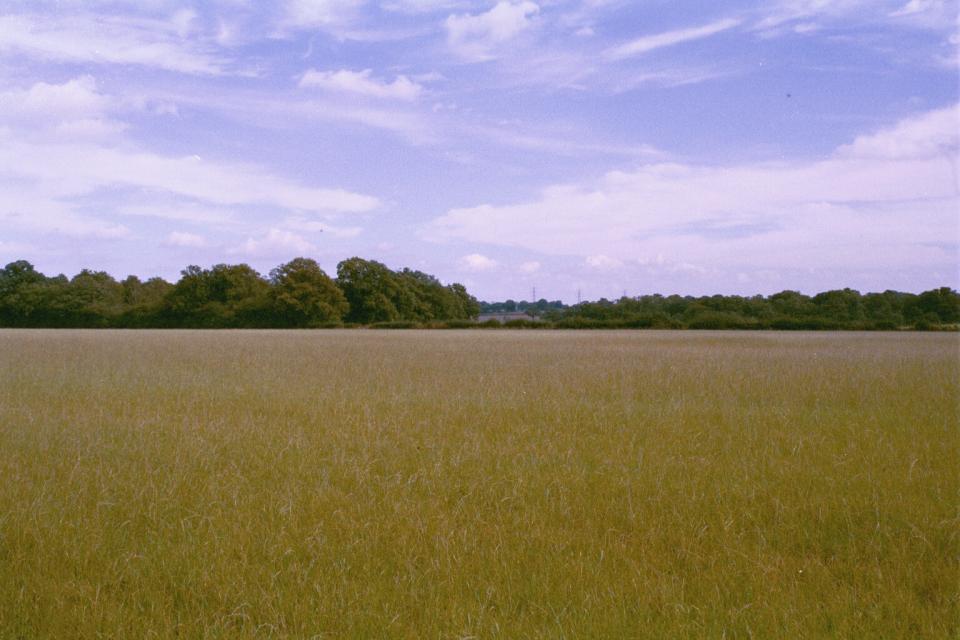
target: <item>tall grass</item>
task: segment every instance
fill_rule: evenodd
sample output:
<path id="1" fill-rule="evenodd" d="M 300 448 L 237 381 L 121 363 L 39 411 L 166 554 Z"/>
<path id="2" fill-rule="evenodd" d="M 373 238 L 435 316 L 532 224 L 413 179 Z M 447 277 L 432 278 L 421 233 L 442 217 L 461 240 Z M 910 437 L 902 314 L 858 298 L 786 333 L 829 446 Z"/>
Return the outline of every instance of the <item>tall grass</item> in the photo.
<path id="1" fill-rule="evenodd" d="M 759 334 L 640 332 L 164 332 L 2 331 L 0 335 L 0 638 L 298 637 L 495 638 L 831 637 L 948 638 L 960 631 L 960 445 L 958 336 L 939 334 Z"/>

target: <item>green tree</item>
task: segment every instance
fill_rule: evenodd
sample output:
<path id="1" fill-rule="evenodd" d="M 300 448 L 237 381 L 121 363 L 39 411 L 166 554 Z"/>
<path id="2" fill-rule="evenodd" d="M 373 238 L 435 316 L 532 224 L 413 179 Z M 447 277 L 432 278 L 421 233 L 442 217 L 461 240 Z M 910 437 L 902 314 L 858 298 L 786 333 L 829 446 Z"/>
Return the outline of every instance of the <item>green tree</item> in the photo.
<path id="1" fill-rule="evenodd" d="M 400 286 L 393 272 L 381 263 L 354 257 L 339 263 L 337 269 L 337 284 L 349 303 L 349 310 L 346 319 L 350 322 L 365 324 L 400 320 L 400 313 L 394 301 L 399 298 Z"/>
<path id="2" fill-rule="evenodd" d="M 123 311 L 123 288 L 109 273 L 84 269 L 70 280 L 69 285 L 59 294 L 57 302 L 62 315 L 61 322 L 62 326 L 81 327 L 102 327 L 111 326 Z"/>
<path id="3" fill-rule="evenodd" d="M 817 315 L 824 320 L 841 323 L 843 325 L 855 325 L 864 321 L 864 309 L 859 291 L 847 288 L 840 290 L 832 290 L 820 293 L 813 297 L 812 301 L 817 308 Z"/>
<path id="4" fill-rule="evenodd" d="M 940 288 L 923 292 L 918 296 L 917 305 L 929 323 L 935 316 L 942 324 L 950 324 L 960 322 L 960 295 L 948 287 Z"/>
<path id="5" fill-rule="evenodd" d="M 453 283 L 447 287 L 456 300 L 455 314 L 448 319 L 467 319 L 476 318 L 480 312 L 480 304 L 475 297 L 469 294 L 464 285 L 457 283 Z"/>
<path id="6" fill-rule="evenodd" d="M 291 327 L 313 327 L 330 323 L 339 323 L 348 312 L 349 305 L 343 293 L 334 282 L 320 267 L 314 260 L 307 258 L 297 258 L 272 270 L 270 274 L 270 307 L 272 323 L 278 326 Z"/>
<path id="7" fill-rule="evenodd" d="M 25 260 L 19 260 L 8 264 L 0 271 L 0 325 L 9 327 L 32 326 L 37 322 L 37 313 L 42 305 L 43 297 L 43 291 L 49 280 L 41 273 L 37 271 L 31 263 Z"/>
<path id="8" fill-rule="evenodd" d="M 256 270 L 245 264 L 235 265 L 218 264 L 207 271 L 193 264 L 183 270 L 181 279 L 175 284 L 166 297 L 162 313 L 169 325 L 205 328 L 257 326 L 267 306 L 269 286 Z"/>
<path id="9" fill-rule="evenodd" d="M 162 323 L 160 317 L 165 298 L 172 289 L 173 285 L 159 277 L 150 278 L 145 283 L 136 276 L 132 275 L 121 281 L 122 299 L 124 308 L 122 316 L 118 319 L 117 324 L 124 327 L 144 327 L 157 326 Z"/>

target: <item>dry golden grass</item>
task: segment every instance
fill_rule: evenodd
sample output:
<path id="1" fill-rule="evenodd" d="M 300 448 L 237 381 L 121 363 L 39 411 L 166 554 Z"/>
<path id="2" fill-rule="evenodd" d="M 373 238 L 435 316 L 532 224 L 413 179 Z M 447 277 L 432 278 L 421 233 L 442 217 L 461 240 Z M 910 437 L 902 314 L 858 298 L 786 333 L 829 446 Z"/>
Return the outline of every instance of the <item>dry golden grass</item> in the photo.
<path id="1" fill-rule="evenodd" d="M 3 331 L 0 345 L 0 638 L 396 637 L 400 638 L 957 637 L 960 617 L 960 453 L 958 336 L 941 334 L 805 334 L 625 332 L 161 332 Z"/>

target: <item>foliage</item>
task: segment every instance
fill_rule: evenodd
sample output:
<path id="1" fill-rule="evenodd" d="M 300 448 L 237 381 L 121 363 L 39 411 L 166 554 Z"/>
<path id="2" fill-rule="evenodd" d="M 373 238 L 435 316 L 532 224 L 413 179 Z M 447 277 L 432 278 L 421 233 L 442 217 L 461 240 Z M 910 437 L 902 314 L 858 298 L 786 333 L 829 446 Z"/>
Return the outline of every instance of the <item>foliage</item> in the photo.
<path id="1" fill-rule="evenodd" d="M 348 322 L 371 324 L 387 322 L 423 322 L 433 320 L 470 319 L 479 313 L 479 305 L 460 283 L 444 286 L 434 277 L 423 272 L 406 269 L 395 272 L 379 262 L 354 257 L 343 261 L 337 266 L 337 283 L 344 293 L 349 303 Z"/>
<path id="2" fill-rule="evenodd" d="M 306 328 L 337 327 L 343 324 L 425 323 L 472 319 L 479 313 L 479 304 L 461 284 L 444 285 L 430 274 L 406 269 L 395 272 L 378 262 L 353 258 L 338 265 L 338 280 L 331 279 L 313 259 L 300 257 L 274 268 L 267 279 L 247 264 L 218 264 L 208 269 L 195 265 L 188 266 L 174 285 L 156 277 L 144 282 L 134 275 L 119 282 L 105 272 L 84 270 L 69 280 L 64 276 L 46 277 L 25 260 L 14 262 L 0 270 L 0 327 L 239 328 Z"/>
<path id="3" fill-rule="evenodd" d="M 699 297 L 655 294 L 636 297 L 624 297 L 616 301 L 604 299 L 568 306 L 540 301 L 536 303 L 509 301 L 481 304 L 485 313 L 533 309 L 559 329 L 643 328 L 826 330 L 846 330 L 955 329 L 960 321 L 960 294 L 949 288 L 943 287 L 919 294 L 888 291 L 863 295 L 853 289 L 831 290 L 812 296 L 789 290 L 768 296 L 705 296 Z"/>
<path id="4" fill-rule="evenodd" d="M 349 307 L 345 296 L 335 283 L 320 267 L 313 259 L 297 258 L 272 270 L 270 274 L 270 298 L 271 316 L 277 326 L 290 327 L 315 327 L 341 322 Z"/>
<path id="5" fill-rule="evenodd" d="M 650 295 L 565 305 L 558 300 L 479 302 L 459 283 L 444 285 L 433 275 L 405 268 L 394 272 L 382 263 L 353 256 L 337 266 L 337 280 L 330 278 L 313 259 L 300 257 L 272 269 L 267 280 L 249 265 L 219 264 L 207 269 L 191 264 L 174 285 L 156 277 L 143 282 L 134 275 L 119 282 L 105 272 L 85 269 L 72 278 L 45 276 L 24 259 L 0 269 L 0 327 L 53 327 L 314 328 L 363 325 L 441 328 L 456 326 L 483 328 L 597 329 L 601 328 L 835 330 L 955 330 L 960 324 L 960 294 L 946 286 L 918 294 L 890 291 L 863 294 L 850 288 L 826 291 L 811 297 L 790 289 L 766 297 Z M 502 313 L 524 311 L 532 320 L 516 319 L 502 325 L 498 322 L 472 323 L 479 313 Z"/>
<path id="6" fill-rule="evenodd" d="M 192 265 L 181 272 L 182 276 L 166 297 L 159 313 L 166 326 L 211 328 L 216 327 L 235 327 L 254 326 L 262 322 L 268 298 L 268 285 L 256 270 L 245 264 L 235 265 L 218 264 L 208 270 Z"/>

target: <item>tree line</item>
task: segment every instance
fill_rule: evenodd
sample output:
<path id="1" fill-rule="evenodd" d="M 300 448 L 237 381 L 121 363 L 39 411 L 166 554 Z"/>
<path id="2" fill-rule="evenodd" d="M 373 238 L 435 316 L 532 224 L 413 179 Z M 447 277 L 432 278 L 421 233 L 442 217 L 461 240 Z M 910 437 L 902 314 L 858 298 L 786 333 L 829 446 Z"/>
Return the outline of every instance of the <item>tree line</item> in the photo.
<path id="1" fill-rule="evenodd" d="M 186 267 L 175 284 L 156 277 L 144 281 L 133 275 L 119 282 L 106 272 L 85 269 L 70 279 L 63 275 L 48 278 L 23 259 L 6 265 L 0 272 L 0 327 L 119 328 L 309 328 L 346 325 L 398 325 L 450 321 L 467 321 L 479 314 L 479 304 L 461 284 L 444 285 L 432 275 L 409 269 L 395 271 L 378 262 L 355 257 L 338 263 L 336 280 L 327 275 L 315 260 L 300 257 L 274 268 L 266 278 L 247 264 L 219 264 L 207 269 L 193 265 Z"/>
<path id="2" fill-rule="evenodd" d="M 559 301 L 508 301 L 481 304 L 481 313 L 523 311 L 532 317 L 530 321 L 513 321 L 512 325 L 553 326 L 559 328 L 787 329 L 800 330 L 845 329 L 851 330 L 956 329 L 960 319 L 960 295 L 952 288 L 943 287 L 916 294 L 888 290 L 881 293 L 862 293 L 848 288 L 823 292 L 812 296 L 789 290 L 766 296 L 741 297 L 716 295 L 699 297 L 658 294 L 582 303 L 568 306 Z"/>
<path id="3" fill-rule="evenodd" d="M 63 275 L 47 277 L 23 259 L 6 265 L 0 272 L 0 327 L 121 328 L 309 328 L 362 325 L 388 328 L 437 327 L 499 327 L 499 322 L 475 324 L 474 319 L 481 313 L 525 312 L 530 320 L 511 320 L 506 326 L 550 328 L 797 329 L 921 330 L 957 328 L 960 323 L 960 294 L 946 286 L 918 294 L 890 291 L 863 294 L 853 289 L 830 290 L 811 296 L 788 290 L 768 296 L 685 296 L 656 294 L 567 305 L 558 300 L 479 302 L 459 283 L 444 285 L 432 275 L 406 268 L 395 271 L 378 262 L 354 257 L 338 263 L 336 278 L 329 277 L 314 260 L 300 257 L 274 268 L 265 277 L 247 264 L 219 264 L 207 269 L 192 265 L 183 270 L 176 284 L 155 277 L 144 281 L 133 275 L 119 282 L 106 272 L 85 269 L 70 279 Z"/>

